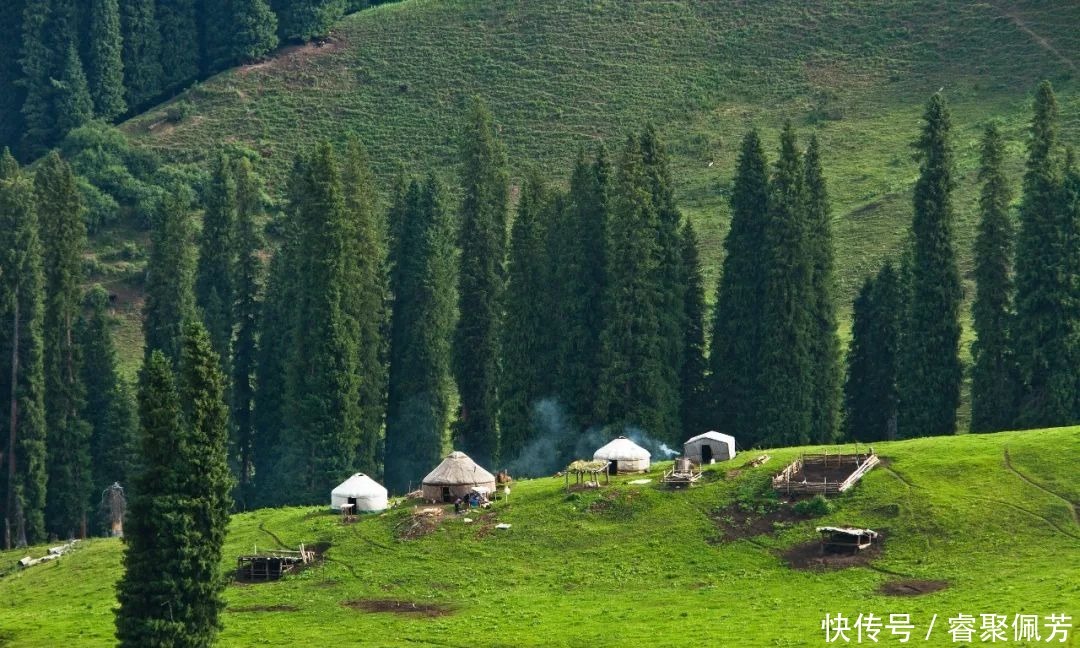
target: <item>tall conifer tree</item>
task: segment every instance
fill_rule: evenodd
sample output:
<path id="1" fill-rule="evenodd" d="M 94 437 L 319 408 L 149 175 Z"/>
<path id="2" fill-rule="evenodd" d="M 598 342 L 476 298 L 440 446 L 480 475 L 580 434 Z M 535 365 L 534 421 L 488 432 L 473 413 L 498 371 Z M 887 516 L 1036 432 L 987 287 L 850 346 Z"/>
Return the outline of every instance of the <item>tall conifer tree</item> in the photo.
<path id="1" fill-rule="evenodd" d="M 20 60 L 22 54 L 23 22 L 26 0 L 8 0 L 0 4 L 0 24 L 5 26 L 5 38 L 0 41 L 0 87 L 5 89 L 0 95 L 0 149 L 17 147 L 23 129 L 22 108 L 25 98 L 25 88 L 21 82 L 23 78 L 23 70 Z"/>
<path id="2" fill-rule="evenodd" d="M 532 424 L 532 409 L 536 402 L 550 395 L 550 377 L 554 368 L 551 340 L 546 339 L 551 324 L 549 300 L 544 299 L 552 280 L 547 276 L 546 223 L 549 219 L 552 200 L 550 191 L 537 172 L 532 171 L 526 179 L 521 192 L 517 215 L 512 228 L 507 274 L 506 309 L 502 344 L 503 354 L 502 389 L 500 406 L 501 456 L 504 462 L 514 460 L 535 434 Z"/>
<path id="3" fill-rule="evenodd" d="M 232 348 L 233 383 L 232 388 L 232 411 L 235 433 L 232 452 L 237 465 L 239 506 L 244 509 L 253 503 L 252 482 L 254 471 L 255 429 L 254 411 L 255 401 L 255 373 L 258 350 L 257 344 L 260 304 L 260 287 L 263 271 L 263 263 L 260 254 L 263 247 L 256 220 L 262 211 L 261 189 L 247 158 L 241 158 L 236 165 L 237 220 L 236 225 L 236 265 L 233 271 L 234 285 L 233 319 L 237 326 Z"/>
<path id="4" fill-rule="evenodd" d="M 214 72 L 238 64 L 258 60 L 276 47 L 278 43 L 277 29 L 278 23 L 277 17 L 265 0 L 229 0 L 225 2 L 204 4 L 202 9 L 206 48 L 204 66 L 206 72 Z"/>
<path id="5" fill-rule="evenodd" d="M 162 90 L 167 93 L 175 92 L 191 81 L 197 78 L 199 71 L 199 34 L 196 10 L 196 0 L 157 0 L 155 13 L 160 35 L 161 78 Z"/>
<path id="6" fill-rule="evenodd" d="M 936 93 L 928 102 L 921 136 L 917 143 L 921 174 L 914 189 L 913 249 L 910 282 L 910 298 L 902 331 L 900 365 L 898 381 L 899 398 L 898 433 L 901 438 L 955 434 L 962 369 L 958 355 L 960 331 L 959 312 L 962 293 L 952 234 L 953 216 L 951 193 L 955 185 L 950 134 L 950 116 L 943 97 Z"/>
<path id="7" fill-rule="evenodd" d="M 4 422 L 2 474 L 0 485 L 4 515 L 3 544 L 5 548 L 43 542 L 46 538 L 44 519 L 47 474 L 46 463 L 46 430 L 44 400 L 45 389 L 42 328 L 43 312 L 43 270 L 33 186 L 28 177 L 21 172 L 8 150 L 4 149 L 0 157 L 0 257 L 4 271 L 0 276 L 0 380 L 0 411 Z"/>
<path id="8" fill-rule="evenodd" d="M 45 285 L 45 309 L 43 322 L 48 460 L 50 485 L 46 511 L 48 528 L 62 538 L 78 536 L 86 537 L 88 518 L 88 493 L 92 484 L 90 472 L 90 428 L 81 417 L 85 392 L 80 369 L 81 359 L 76 337 L 76 325 L 81 308 L 82 256 L 86 246 L 86 231 L 82 218 L 83 207 L 72 168 L 53 151 L 35 174 L 35 198 L 41 231 Z"/>
<path id="9" fill-rule="evenodd" d="M 57 89 L 53 82 L 61 77 L 63 66 L 63 56 L 74 42 L 63 40 L 63 33 L 58 29 L 51 0 L 26 0 L 22 23 L 20 63 L 22 70 L 22 87 L 25 91 L 25 96 L 21 109 L 24 128 L 21 149 L 27 157 L 37 157 L 59 138 L 55 105 Z"/>
<path id="10" fill-rule="evenodd" d="M 76 47 L 73 45 L 68 47 L 59 83 L 54 83 L 56 120 L 56 136 L 57 140 L 71 130 L 83 125 L 93 117 L 94 104 L 89 91 L 86 77 Z"/>
<path id="11" fill-rule="evenodd" d="M 292 488 L 289 497 L 298 502 L 308 502 L 322 498 L 325 484 L 352 470 L 360 437 L 359 381 L 356 366 L 357 355 L 355 334 L 350 330 L 345 295 L 346 263 L 350 258 L 349 225 L 341 174 L 334 151 L 329 143 L 323 143 L 315 152 L 305 171 L 305 194 L 298 211 L 300 218 L 300 248 L 303 253 L 298 269 L 294 330 L 289 360 L 286 398 L 289 435 L 286 441 L 290 450 Z"/>
<path id="12" fill-rule="evenodd" d="M 835 260 L 828 196 L 821 160 L 820 146 L 816 135 L 811 137 L 804 164 L 805 170 L 807 242 L 811 261 L 812 312 L 811 316 L 810 357 L 813 366 L 811 392 L 811 439 L 817 443 L 830 443 L 839 435 L 842 377 L 840 343 L 837 331 Z"/>
<path id="13" fill-rule="evenodd" d="M 122 42 L 122 56 L 126 104 L 133 112 L 144 108 L 163 92 L 163 71 L 161 63 L 161 37 L 158 27 L 155 8 L 155 0 L 119 0 L 120 4 Z"/>
<path id="14" fill-rule="evenodd" d="M 759 379 L 759 390 L 754 400 L 758 413 L 757 438 L 767 445 L 803 445 L 809 443 L 812 428 L 811 405 L 813 390 L 814 366 L 811 355 L 811 338 L 820 333 L 813 329 L 814 294 L 811 279 L 814 260 L 808 244 L 807 197 L 802 157 L 797 148 L 796 136 L 790 122 L 783 130 L 779 157 L 769 186 L 768 215 L 764 229 L 765 255 L 759 260 L 766 268 L 761 298 L 763 302 Z"/>
<path id="15" fill-rule="evenodd" d="M 124 96 L 124 74 L 122 57 L 123 45 L 121 31 L 119 5 L 117 0 L 91 0 L 89 11 L 89 33 L 87 46 L 86 73 L 90 94 L 93 100 L 95 115 L 109 122 L 127 111 L 127 107 Z"/>
<path id="16" fill-rule="evenodd" d="M 393 295 L 390 333 L 388 402 L 386 429 L 385 478 L 389 489 L 399 492 L 416 483 L 430 467 L 439 461 L 446 443 L 453 383 L 451 372 L 451 343 L 456 317 L 456 227 L 443 188 L 433 175 L 422 185 L 415 180 L 397 192 L 390 214 L 397 233 L 391 244 L 391 290 Z"/>
<path id="17" fill-rule="evenodd" d="M 326 36 L 334 23 L 345 14 L 346 0 L 275 0 L 273 7 L 278 19 L 278 29 L 282 40 L 292 40 L 307 41 Z"/>
<path id="18" fill-rule="evenodd" d="M 721 430 L 741 434 L 745 447 L 752 447 L 761 441 L 756 422 L 756 410 L 752 403 L 758 392 L 757 376 L 762 340 L 762 293 L 764 286 L 764 228 L 767 216 L 768 192 L 766 161 L 758 133 L 752 130 L 743 138 L 731 198 L 732 221 L 724 245 L 726 253 L 718 286 L 713 316 L 712 336 L 709 356 L 715 425 Z"/>
<path id="19" fill-rule="evenodd" d="M 682 229 L 682 261 L 686 274 L 684 309 L 686 324 L 683 334 L 683 359 L 680 378 L 680 396 L 682 411 L 681 440 L 701 433 L 708 429 L 706 369 L 705 309 L 704 280 L 699 256 L 698 239 L 691 223 L 688 219 Z"/>
<path id="20" fill-rule="evenodd" d="M 382 434 L 385 416 L 387 370 L 385 365 L 387 346 L 386 338 L 387 312 L 386 246 L 376 210 L 377 197 L 374 177 L 370 170 L 366 152 L 358 139 L 351 137 L 347 143 L 342 168 L 346 212 L 347 244 L 345 267 L 344 304 L 346 318 L 356 337 L 356 369 L 359 377 L 358 394 L 360 437 L 357 448 L 356 466 L 369 474 L 378 474 L 382 455 Z"/>
<path id="21" fill-rule="evenodd" d="M 215 161 L 210 181 L 204 201 L 205 207 L 194 288 L 196 304 L 200 310 L 216 352 L 223 361 L 223 370 L 228 371 L 234 325 L 233 310 L 233 273 L 236 261 L 234 238 L 237 216 L 237 188 L 234 173 L 235 162 L 222 152 Z"/>
<path id="22" fill-rule="evenodd" d="M 971 432 L 989 432 L 1005 430 L 1015 423 L 1017 413 L 1018 373 L 1011 343 L 1013 313 L 1012 252 L 1013 227 L 1008 208 L 1012 197 L 1003 169 L 1003 143 L 997 127 L 991 124 L 983 137 L 980 176 L 983 184 L 980 200 L 980 218 L 975 248 L 975 265 L 976 293 L 973 309 L 973 316 L 976 339 L 973 345 Z"/>
<path id="23" fill-rule="evenodd" d="M 491 114 L 480 100 L 473 100 L 461 138 L 463 197 L 460 234 L 459 317 L 455 338 L 454 357 L 455 374 L 461 401 L 459 435 L 463 449 L 482 465 L 491 463 L 498 454 L 499 372 L 501 316 L 503 307 L 504 263 L 506 252 L 506 223 L 509 195 L 507 164 L 504 148 L 497 138 Z"/>
<path id="24" fill-rule="evenodd" d="M 163 200 L 158 218 L 151 235 L 152 241 L 147 271 L 143 329 L 145 338 L 145 352 L 148 359 L 152 351 L 159 350 L 175 364 L 179 361 L 182 325 L 195 316 L 194 299 L 192 286 L 195 262 L 190 211 L 184 199 L 176 194 L 170 194 Z"/>
<path id="25" fill-rule="evenodd" d="M 1036 92 L 1026 173 L 1024 177 L 1019 229 L 1016 245 L 1016 301 L 1015 348 L 1023 387 L 1017 424 L 1022 427 L 1046 427 L 1069 424 L 1073 419 L 1077 401 L 1076 366 L 1073 360 L 1078 326 L 1071 315 L 1072 284 L 1080 279 L 1068 271 L 1068 260 L 1077 248 L 1068 246 L 1067 215 L 1064 209 L 1062 175 L 1057 154 L 1058 107 L 1050 82 L 1043 82 Z"/>
<path id="26" fill-rule="evenodd" d="M 891 264 L 885 264 L 875 277 L 867 277 L 855 299 L 853 311 L 852 338 L 847 357 L 847 373 L 844 388 L 844 435 L 846 439 L 865 442 L 894 439 L 896 435 L 898 397 L 897 390 L 897 359 L 902 309 L 902 297 L 899 276 Z"/>

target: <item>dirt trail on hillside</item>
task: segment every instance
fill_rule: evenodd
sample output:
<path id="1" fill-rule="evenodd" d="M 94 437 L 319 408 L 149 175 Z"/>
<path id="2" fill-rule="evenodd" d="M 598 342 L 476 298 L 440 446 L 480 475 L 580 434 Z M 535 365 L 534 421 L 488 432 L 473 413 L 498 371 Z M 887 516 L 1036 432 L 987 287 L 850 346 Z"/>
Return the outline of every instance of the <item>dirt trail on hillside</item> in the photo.
<path id="1" fill-rule="evenodd" d="M 1002 6 L 997 8 L 1016 25 L 1015 26 L 1027 35 L 1038 45 L 1050 53 L 1060 61 L 1074 71 L 1078 70 L 1076 64 L 1057 49 L 1046 39 L 1036 32 L 1016 14 Z"/>
<path id="2" fill-rule="evenodd" d="M 1021 472 L 1012 465 L 1011 458 L 1008 448 L 1004 448 L 1004 462 L 1006 468 L 1024 481 L 1038 489 L 1062 501 L 1067 505 L 1075 524 L 1080 525 L 1080 504 L 1057 492 L 1036 482 Z"/>

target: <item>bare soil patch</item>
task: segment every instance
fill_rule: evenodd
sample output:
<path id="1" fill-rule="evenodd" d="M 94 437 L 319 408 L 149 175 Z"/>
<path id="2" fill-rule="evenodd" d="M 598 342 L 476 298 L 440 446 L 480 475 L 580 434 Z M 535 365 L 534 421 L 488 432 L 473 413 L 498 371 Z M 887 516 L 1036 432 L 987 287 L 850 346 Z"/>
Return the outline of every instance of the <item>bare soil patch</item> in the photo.
<path id="1" fill-rule="evenodd" d="M 745 509 L 736 503 L 715 512 L 711 517 L 721 533 L 721 539 L 728 542 L 774 533 L 778 524 L 790 523 L 806 519 L 793 512 L 791 505 L 783 505 L 776 509 L 764 513 Z"/>
<path id="2" fill-rule="evenodd" d="M 930 593 L 942 590 L 948 587 L 949 583 L 947 581 L 935 580 L 896 580 L 894 581 L 889 581 L 881 585 L 878 591 L 883 594 L 893 596 L 916 596 Z"/>
<path id="3" fill-rule="evenodd" d="M 388 612 L 408 616 L 434 618 L 448 616 L 454 613 L 455 609 L 447 605 L 434 603 L 420 603 L 409 601 L 393 599 L 359 599 L 343 602 L 342 605 L 357 610 L 368 612 Z"/>
<path id="4" fill-rule="evenodd" d="M 444 509 L 440 507 L 428 507 L 418 509 L 406 518 L 395 527 L 395 536 L 400 540 L 414 540 L 425 536 L 435 531 L 441 523 L 444 517 Z"/>
<path id="5" fill-rule="evenodd" d="M 829 570 L 842 569 L 859 566 L 865 566 L 881 555 L 885 535 L 880 534 L 873 544 L 866 549 L 852 553 L 848 552 L 835 553 L 829 552 L 824 552 L 820 540 L 815 540 L 797 545 L 785 551 L 781 555 L 792 569 L 807 570 Z"/>
<path id="6" fill-rule="evenodd" d="M 242 76 L 259 70 L 278 69 L 294 70 L 303 67 L 308 59 L 338 51 L 345 47 L 345 41 L 339 38 L 327 37 L 327 38 L 303 44 L 293 44 L 284 46 L 275 51 L 270 58 L 259 62 L 239 67 L 236 71 Z"/>
<path id="7" fill-rule="evenodd" d="M 229 607 L 227 611 L 238 613 L 267 612 L 295 612 L 300 609 L 296 606 L 285 604 L 277 604 L 275 605 L 258 605 L 234 607 Z"/>

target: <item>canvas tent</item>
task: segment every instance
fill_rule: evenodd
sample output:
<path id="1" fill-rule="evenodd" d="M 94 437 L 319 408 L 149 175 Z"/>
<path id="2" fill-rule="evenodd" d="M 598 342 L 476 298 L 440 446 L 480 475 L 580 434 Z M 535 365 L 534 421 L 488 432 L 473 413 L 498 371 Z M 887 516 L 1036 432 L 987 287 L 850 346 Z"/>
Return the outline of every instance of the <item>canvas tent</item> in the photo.
<path id="1" fill-rule="evenodd" d="M 489 493 L 495 492 L 495 479 L 494 475 L 478 465 L 463 452 L 455 451 L 448 456 L 432 471 L 424 479 L 422 485 L 423 497 L 428 500 L 450 502 L 459 497 L 467 497 L 472 490 L 483 488 Z"/>
<path id="2" fill-rule="evenodd" d="M 605 460 L 609 462 L 609 474 L 623 473 L 644 472 L 649 471 L 651 455 L 649 452 L 626 437 L 620 436 L 602 447 L 595 451 L 593 459 L 598 461 Z"/>
<path id="3" fill-rule="evenodd" d="M 331 507 L 336 510 L 340 510 L 343 505 L 353 504 L 352 512 L 379 512 L 385 510 L 388 504 L 387 489 L 363 473 L 356 473 L 333 489 L 331 493 Z"/>
<path id="4" fill-rule="evenodd" d="M 697 465 L 706 465 L 716 461 L 724 461 L 736 457 L 735 440 L 732 436 L 714 431 L 710 431 L 691 438 L 684 443 L 684 455 Z"/>

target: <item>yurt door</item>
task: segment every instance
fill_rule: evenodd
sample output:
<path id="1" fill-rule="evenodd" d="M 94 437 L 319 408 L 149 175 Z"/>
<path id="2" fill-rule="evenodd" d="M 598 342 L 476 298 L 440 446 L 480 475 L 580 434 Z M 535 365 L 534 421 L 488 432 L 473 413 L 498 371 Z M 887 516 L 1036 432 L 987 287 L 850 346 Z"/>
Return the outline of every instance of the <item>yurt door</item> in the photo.
<path id="1" fill-rule="evenodd" d="M 713 452 L 711 446 L 707 444 L 703 444 L 701 450 L 701 464 L 711 464 L 713 457 Z"/>
<path id="2" fill-rule="evenodd" d="M 347 499 L 347 503 L 351 506 L 351 510 L 355 512 L 356 510 L 357 512 L 357 498 L 353 497 L 348 497 Z"/>
<path id="3" fill-rule="evenodd" d="M 609 469 L 608 471 L 610 475 L 618 475 L 618 460 L 611 460 L 609 463 Z"/>

